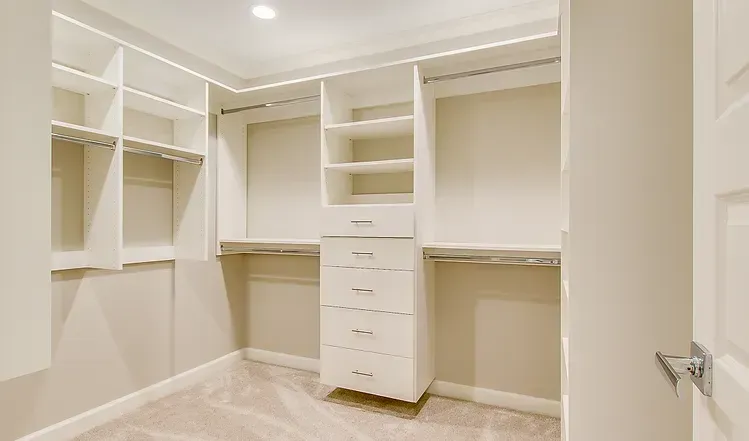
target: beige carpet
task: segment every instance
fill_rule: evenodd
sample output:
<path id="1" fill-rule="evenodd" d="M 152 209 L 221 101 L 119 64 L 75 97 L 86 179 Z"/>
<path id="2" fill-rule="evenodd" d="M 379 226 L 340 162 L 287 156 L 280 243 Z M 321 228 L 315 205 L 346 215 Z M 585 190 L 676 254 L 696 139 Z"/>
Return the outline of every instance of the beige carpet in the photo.
<path id="1" fill-rule="evenodd" d="M 317 374 L 251 362 L 241 362 L 218 377 L 145 406 L 135 412 L 77 437 L 76 441 L 129 441 L 152 440 L 186 441 L 311 440 L 439 440 L 560 441 L 560 423 L 558 419 L 522 413 L 432 395 L 414 419 L 406 419 L 381 413 L 366 411 L 323 400 L 334 389 L 319 384 Z"/>

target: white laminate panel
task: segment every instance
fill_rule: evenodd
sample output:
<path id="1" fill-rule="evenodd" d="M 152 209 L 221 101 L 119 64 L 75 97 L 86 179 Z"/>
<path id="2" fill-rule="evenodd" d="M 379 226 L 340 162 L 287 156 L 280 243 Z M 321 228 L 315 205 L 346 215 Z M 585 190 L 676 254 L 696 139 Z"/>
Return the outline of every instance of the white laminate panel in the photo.
<path id="1" fill-rule="evenodd" d="M 413 377 L 413 363 L 412 359 L 321 345 L 321 364 L 320 381 L 324 384 L 406 401 L 414 402 Z"/>
<path id="2" fill-rule="evenodd" d="M 384 237 L 405 237 L 410 238 L 414 237 L 414 213 L 412 204 L 395 204 L 389 205 L 332 206 L 323 208 L 323 220 L 321 226 L 321 236 Z"/>
<path id="3" fill-rule="evenodd" d="M 409 358 L 413 358 L 414 339 L 414 324 L 412 315 L 397 314 L 384 312 L 366 311 L 322 306 L 320 320 L 321 328 L 321 343 L 325 345 L 354 349 Z"/>
<path id="4" fill-rule="evenodd" d="M 413 270 L 415 265 L 414 239 L 374 238 L 340 238 L 322 237 L 321 242 L 321 265 L 328 266 L 401 270 Z"/>
<path id="5" fill-rule="evenodd" d="M 333 267 L 321 267 L 320 293 L 322 305 L 370 310 L 412 314 L 414 309 L 414 273 L 407 271 L 396 271 Z"/>

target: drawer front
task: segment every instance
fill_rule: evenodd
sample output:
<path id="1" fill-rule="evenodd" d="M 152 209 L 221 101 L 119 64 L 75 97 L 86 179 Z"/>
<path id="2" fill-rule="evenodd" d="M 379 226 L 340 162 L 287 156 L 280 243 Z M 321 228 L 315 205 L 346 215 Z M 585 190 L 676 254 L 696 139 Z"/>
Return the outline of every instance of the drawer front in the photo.
<path id="1" fill-rule="evenodd" d="M 342 238 L 322 237 L 321 242 L 321 265 L 327 266 L 403 270 L 413 270 L 415 265 L 414 239 L 372 238 Z"/>
<path id="2" fill-rule="evenodd" d="M 414 338 L 414 324 L 412 315 L 395 314 L 383 312 L 365 311 L 332 307 L 321 307 L 320 326 L 320 332 L 321 344 L 398 356 L 402 357 L 413 358 Z"/>
<path id="3" fill-rule="evenodd" d="M 370 310 L 413 314 L 414 306 L 414 273 L 409 271 L 396 271 L 365 269 L 333 267 L 322 266 L 321 271 L 321 305 Z"/>
<path id="4" fill-rule="evenodd" d="M 321 350 L 321 364 L 320 381 L 324 384 L 396 399 L 413 402 L 414 392 L 413 359 L 404 358 L 333 347 L 322 345 Z"/>
<path id="5" fill-rule="evenodd" d="M 324 207 L 321 225 L 321 236 L 381 237 L 399 237 L 414 238 L 414 213 L 412 205 L 394 205 L 392 206 L 346 206 Z"/>

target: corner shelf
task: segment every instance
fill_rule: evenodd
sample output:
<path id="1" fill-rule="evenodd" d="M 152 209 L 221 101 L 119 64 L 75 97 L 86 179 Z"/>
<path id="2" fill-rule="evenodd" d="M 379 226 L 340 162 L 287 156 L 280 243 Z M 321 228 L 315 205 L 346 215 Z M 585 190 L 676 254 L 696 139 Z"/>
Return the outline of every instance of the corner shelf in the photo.
<path id="1" fill-rule="evenodd" d="M 567 280 L 563 280 L 563 294 L 566 300 L 569 301 L 569 283 Z"/>
<path id="2" fill-rule="evenodd" d="M 91 75 L 56 63 L 52 63 L 52 86 L 58 88 L 81 94 L 87 95 L 105 92 L 113 92 L 117 89 L 117 85 L 102 78 Z"/>
<path id="3" fill-rule="evenodd" d="M 88 256 L 86 251 L 54 251 L 51 256 L 51 271 L 61 271 L 87 268 L 89 267 L 88 260 Z"/>
<path id="4" fill-rule="evenodd" d="M 175 250 L 174 246 L 154 246 L 150 247 L 136 247 L 124 248 L 122 254 L 123 258 L 122 263 L 126 265 L 144 263 L 170 261 L 175 260 Z"/>
<path id="5" fill-rule="evenodd" d="M 402 136 L 414 133 L 414 115 L 395 117 L 364 121 L 334 124 L 325 125 L 326 134 L 344 137 L 351 139 L 360 139 L 383 138 Z"/>
<path id="6" fill-rule="evenodd" d="M 564 440 L 569 440 L 569 395 L 563 395 L 562 400 L 562 413 L 563 417 L 562 424 L 564 428 L 565 436 Z"/>
<path id="7" fill-rule="evenodd" d="M 116 142 L 120 136 L 105 132 L 102 130 L 64 122 L 52 120 L 51 122 L 52 128 L 52 133 L 83 138 L 105 142 Z"/>
<path id="8" fill-rule="evenodd" d="M 130 109 L 171 120 L 175 120 L 199 117 L 205 117 L 205 112 L 167 100 L 163 98 L 125 86 L 124 89 L 124 107 Z"/>
<path id="9" fill-rule="evenodd" d="M 205 158 L 205 154 L 190 149 L 143 139 L 131 136 L 123 136 L 123 142 L 125 146 L 163 154 L 176 157 L 193 160 L 202 160 Z"/>
<path id="10" fill-rule="evenodd" d="M 398 173 L 412 171 L 414 170 L 414 159 L 396 159 L 392 160 L 374 161 L 351 162 L 347 163 L 331 164 L 325 166 L 326 171 L 338 172 L 352 174 L 375 174 Z"/>
<path id="11" fill-rule="evenodd" d="M 562 338 L 563 356 L 563 360 L 565 367 L 565 372 L 568 378 L 569 375 L 568 373 L 569 371 L 569 338 Z"/>

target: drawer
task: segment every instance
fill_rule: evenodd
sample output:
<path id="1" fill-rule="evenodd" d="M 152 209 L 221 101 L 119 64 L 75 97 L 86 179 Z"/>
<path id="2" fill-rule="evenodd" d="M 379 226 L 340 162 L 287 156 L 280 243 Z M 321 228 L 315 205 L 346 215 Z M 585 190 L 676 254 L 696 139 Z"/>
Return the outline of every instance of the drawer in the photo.
<path id="1" fill-rule="evenodd" d="M 344 238 L 322 237 L 321 242 L 321 265 L 328 266 L 404 270 L 413 270 L 415 265 L 414 239 L 376 238 Z"/>
<path id="2" fill-rule="evenodd" d="M 414 273 L 409 271 L 397 271 L 333 267 L 322 266 L 320 270 L 321 274 L 320 287 L 321 305 L 412 314 L 414 309 Z"/>
<path id="3" fill-rule="evenodd" d="M 414 382 L 413 363 L 412 359 L 333 347 L 322 345 L 321 350 L 321 364 L 320 381 L 324 384 L 406 401 L 414 402 Z"/>
<path id="4" fill-rule="evenodd" d="M 321 236 L 382 237 L 399 237 L 414 238 L 414 216 L 413 205 L 409 204 L 402 205 L 358 206 L 346 206 L 324 207 L 321 225 Z"/>
<path id="5" fill-rule="evenodd" d="M 322 306 L 321 310 L 320 323 L 320 332 L 321 344 L 398 356 L 402 357 L 413 358 L 414 344 L 414 324 L 412 315 L 395 314 L 384 312 L 366 311 Z"/>

